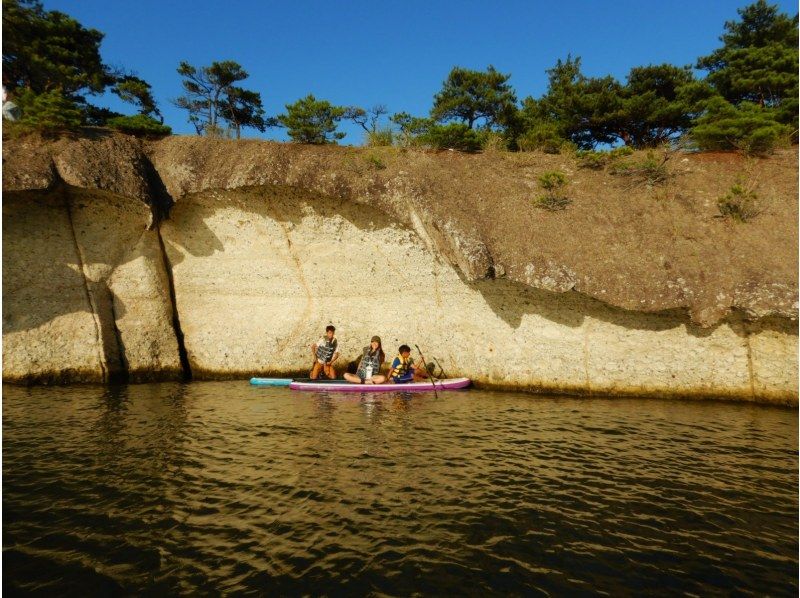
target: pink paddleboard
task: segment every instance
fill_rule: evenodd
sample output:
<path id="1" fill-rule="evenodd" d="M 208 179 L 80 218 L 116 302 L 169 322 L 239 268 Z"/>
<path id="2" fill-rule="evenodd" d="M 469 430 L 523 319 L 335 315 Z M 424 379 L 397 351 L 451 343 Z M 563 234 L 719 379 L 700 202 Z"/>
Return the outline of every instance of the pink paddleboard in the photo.
<path id="1" fill-rule="evenodd" d="M 345 382 L 335 383 L 292 382 L 289 386 L 293 390 L 339 392 L 394 392 L 427 391 L 437 391 L 463 389 L 469 386 L 471 382 L 469 378 L 454 378 L 441 380 L 401 384 L 357 384 Z"/>

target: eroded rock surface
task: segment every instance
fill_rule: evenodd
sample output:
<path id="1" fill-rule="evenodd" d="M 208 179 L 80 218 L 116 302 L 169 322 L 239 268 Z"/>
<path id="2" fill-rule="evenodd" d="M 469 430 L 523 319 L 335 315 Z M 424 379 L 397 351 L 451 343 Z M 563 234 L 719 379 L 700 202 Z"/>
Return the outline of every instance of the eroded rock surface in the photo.
<path id="1" fill-rule="evenodd" d="M 449 374 L 466 374 L 487 384 L 575 392 L 737 397 L 797 401 L 797 151 L 785 151 L 767 160 L 749 161 L 731 154 L 674 158 L 668 185 L 653 189 L 601 172 L 581 170 L 570 157 L 521 154 L 475 155 L 225 141 L 180 136 L 149 143 L 118 135 L 97 135 L 52 141 L 29 137 L 4 143 L 4 379 L 22 381 L 108 380 L 119 374 L 137 380 L 181 376 L 181 352 L 193 376 L 211 378 L 300 371 L 308 366 L 307 346 L 330 320 L 336 323 L 346 350 L 354 356 L 373 333 L 383 335 L 390 353 L 400 341 L 435 347 Z M 742 175 L 754 179 L 763 210 L 754 221 L 737 225 L 717 217 L 716 200 Z M 562 212 L 548 213 L 534 207 L 538 173 L 557 169 L 568 174 L 570 206 Z"/>

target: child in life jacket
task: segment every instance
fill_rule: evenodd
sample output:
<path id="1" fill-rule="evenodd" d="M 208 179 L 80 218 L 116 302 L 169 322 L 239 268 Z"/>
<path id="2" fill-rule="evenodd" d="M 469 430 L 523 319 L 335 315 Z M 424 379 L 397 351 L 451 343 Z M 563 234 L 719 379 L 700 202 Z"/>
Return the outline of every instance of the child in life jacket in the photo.
<path id="1" fill-rule="evenodd" d="M 332 325 L 328 325 L 324 336 L 311 346 L 312 354 L 314 358 L 314 363 L 310 375 L 310 379 L 318 379 L 320 372 L 324 372 L 325 376 L 332 380 L 336 378 L 336 371 L 333 364 L 339 357 L 338 346 L 338 341 L 335 337 L 335 327 Z"/>
<path id="2" fill-rule="evenodd" d="M 399 347 L 398 354 L 394 359 L 391 365 L 388 382 L 401 384 L 420 380 L 429 376 L 426 371 L 415 368 L 414 361 L 410 356 L 411 350 L 409 346 L 404 344 Z"/>

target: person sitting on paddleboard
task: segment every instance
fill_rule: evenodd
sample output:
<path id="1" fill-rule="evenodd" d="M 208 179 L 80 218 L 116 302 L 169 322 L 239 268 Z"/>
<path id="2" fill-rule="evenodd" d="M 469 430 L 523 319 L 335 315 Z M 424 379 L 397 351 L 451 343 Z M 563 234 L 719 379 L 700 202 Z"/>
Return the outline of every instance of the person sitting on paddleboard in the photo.
<path id="1" fill-rule="evenodd" d="M 310 374 L 311 379 L 315 380 L 319 377 L 320 372 L 324 372 L 325 376 L 332 380 L 336 378 L 336 371 L 333 365 L 339 356 L 338 348 L 338 341 L 335 337 L 335 327 L 332 325 L 328 325 L 324 336 L 317 341 L 317 343 L 311 345 L 312 354 L 314 358 L 314 364 Z"/>
<path id="2" fill-rule="evenodd" d="M 356 374 L 345 373 L 343 376 L 345 380 L 352 383 L 369 384 L 379 384 L 386 381 L 386 376 L 379 373 L 385 359 L 385 354 L 382 349 L 381 340 L 379 336 L 373 336 L 369 346 L 364 347 L 362 355 Z"/>
<path id="3" fill-rule="evenodd" d="M 420 370 L 415 367 L 413 358 L 410 357 L 411 350 L 409 346 L 405 345 L 401 345 L 398 350 L 398 354 L 393 361 L 390 369 L 388 382 L 393 383 L 407 383 L 420 380 L 428 377 L 427 372 Z"/>

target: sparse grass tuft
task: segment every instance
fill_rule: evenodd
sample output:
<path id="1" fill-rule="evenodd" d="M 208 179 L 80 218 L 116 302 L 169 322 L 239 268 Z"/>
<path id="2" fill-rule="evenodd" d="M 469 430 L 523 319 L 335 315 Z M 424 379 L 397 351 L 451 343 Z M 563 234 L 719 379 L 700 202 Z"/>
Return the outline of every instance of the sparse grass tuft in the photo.
<path id="1" fill-rule="evenodd" d="M 581 150 L 576 152 L 576 157 L 580 168 L 599 170 L 608 165 L 614 165 L 622 158 L 633 154 L 633 150 L 627 146 L 622 146 L 606 151 L 597 151 Z"/>
<path id="2" fill-rule="evenodd" d="M 565 209 L 571 202 L 563 193 L 562 189 L 566 185 L 567 181 L 566 175 L 559 171 L 548 171 L 541 174 L 538 179 L 539 184 L 546 193 L 535 201 L 535 205 L 540 208 L 550 211 L 556 211 Z"/>
<path id="3" fill-rule="evenodd" d="M 761 213 L 757 203 L 757 194 L 751 189 L 739 182 L 733 185 L 725 196 L 719 198 L 717 203 L 721 216 L 735 221 L 744 223 L 754 218 Z"/>
<path id="4" fill-rule="evenodd" d="M 393 130 L 389 127 L 385 127 L 383 128 L 378 128 L 373 131 L 368 132 L 366 136 L 366 145 L 370 147 L 375 147 L 392 146 L 395 141 L 395 135 Z"/>
<path id="5" fill-rule="evenodd" d="M 609 166 L 609 173 L 613 175 L 626 176 L 632 177 L 634 183 L 639 183 L 644 184 L 649 187 L 665 184 L 669 179 L 671 175 L 667 167 L 667 163 L 671 154 L 667 151 L 662 158 L 657 157 L 654 151 L 650 150 L 643 159 L 638 160 L 616 161 Z"/>
<path id="6" fill-rule="evenodd" d="M 367 162 L 379 170 L 385 169 L 386 165 L 380 157 L 374 154 L 368 154 L 365 158 Z"/>

